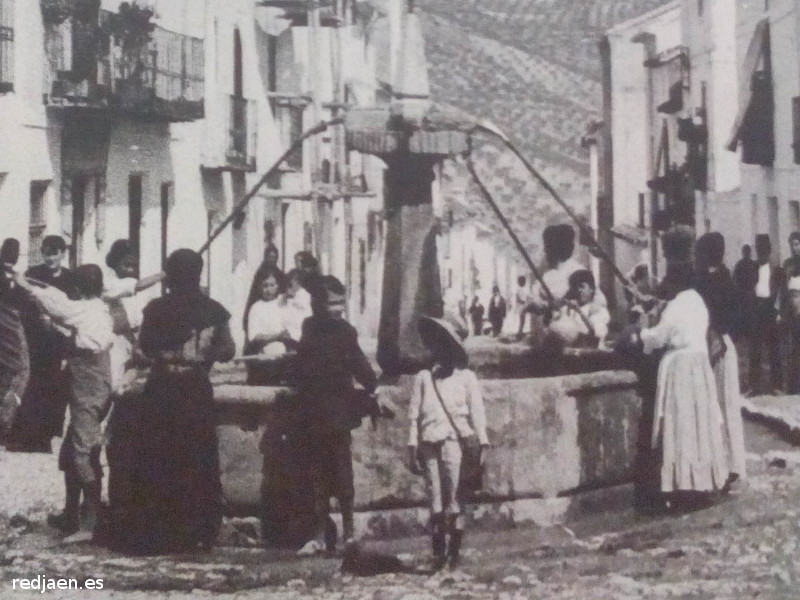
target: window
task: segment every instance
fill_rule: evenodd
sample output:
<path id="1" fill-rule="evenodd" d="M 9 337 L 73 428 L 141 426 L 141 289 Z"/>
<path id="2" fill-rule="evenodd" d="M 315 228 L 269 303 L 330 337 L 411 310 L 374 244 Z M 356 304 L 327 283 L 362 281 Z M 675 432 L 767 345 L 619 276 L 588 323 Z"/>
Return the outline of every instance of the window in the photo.
<path id="1" fill-rule="evenodd" d="M 14 19 L 13 6 L 14 0 L 0 0 L 0 93 L 5 93 L 13 91 L 14 71 Z"/>
<path id="2" fill-rule="evenodd" d="M 45 181 L 37 181 L 30 184 L 29 200 L 30 204 L 29 227 L 29 235 L 28 244 L 29 248 L 28 263 L 30 265 L 38 264 L 42 261 L 41 250 L 41 243 L 43 239 L 46 226 L 46 194 L 49 183 Z"/>
<path id="3" fill-rule="evenodd" d="M 741 95 L 739 108 L 727 147 L 731 151 L 736 151 L 740 143 L 742 147 L 741 161 L 746 164 L 769 166 L 773 165 L 775 154 L 774 116 L 775 111 L 773 90 L 769 20 L 765 17 L 756 26 L 743 61 L 743 76 L 742 81 L 745 86 Z"/>
<path id="4" fill-rule="evenodd" d="M 303 227 L 303 250 L 313 253 L 313 229 L 312 224 L 308 222 L 304 222 Z"/>
<path id="5" fill-rule="evenodd" d="M 264 245 L 270 245 L 274 244 L 275 232 L 275 228 L 273 219 L 266 219 L 264 222 Z"/>
<path id="6" fill-rule="evenodd" d="M 235 28 L 233 39 L 234 44 L 233 51 L 233 94 L 235 98 L 243 98 L 243 58 L 241 36 L 239 30 Z"/>
<path id="7" fill-rule="evenodd" d="M 359 310 L 362 315 L 365 311 L 366 307 L 366 269 L 367 259 L 366 244 L 364 240 L 360 238 L 359 243 Z"/>
<path id="8" fill-rule="evenodd" d="M 303 116 L 304 108 L 301 106 L 293 106 L 288 108 L 288 123 L 286 124 L 288 132 L 288 139 L 287 147 L 294 143 L 302 136 L 303 130 Z M 302 148 L 292 154 L 286 161 L 289 167 L 299 170 L 303 169 L 303 157 Z"/>
<path id="9" fill-rule="evenodd" d="M 638 227 L 644 229 L 645 225 L 646 209 L 645 211 L 646 204 L 645 193 L 638 193 Z"/>
<path id="10" fill-rule="evenodd" d="M 301 137 L 303 132 L 303 116 L 306 104 L 304 100 L 288 98 L 271 98 L 271 105 L 273 116 L 278 128 L 282 148 L 287 149 Z M 286 161 L 286 165 L 291 169 L 301 171 L 303 167 L 303 152 L 301 146 L 297 151 L 293 152 Z"/>
<path id="11" fill-rule="evenodd" d="M 186 36 L 157 27 L 152 34 L 152 40 L 145 67 L 153 71 L 152 76 L 144 75 L 153 79 L 149 84 L 154 86 L 156 96 L 168 101 L 185 100 L 196 102 L 204 98 L 204 44 L 202 39 Z"/>
<path id="12" fill-rule="evenodd" d="M 268 35 L 267 52 L 268 50 L 268 64 L 267 83 L 269 92 L 277 92 L 277 81 L 278 77 L 277 60 L 278 45 L 276 36 Z"/>
<path id="13" fill-rule="evenodd" d="M 286 233 L 287 221 L 287 214 L 290 206 L 286 203 L 281 204 L 281 242 L 280 247 L 281 267 L 285 272 L 287 269 L 287 259 L 286 255 L 287 251 L 287 237 Z"/>
<path id="14" fill-rule="evenodd" d="M 354 225 L 350 224 L 346 226 L 346 242 L 345 253 L 346 257 L 345 262 L 345 284 L 348 291 L 352 291 L 353 287 L 353 255 L 354 233 Z"/>
<path id="15" fill-rule="evenodd" d="M 800 201 L 789 201 L 789 212 L 791 231 L 800 231 Z"/>
<path id="16" fill-rule="evenodd" d="M 773 245 L 778 245 L 780 238 L 779 215 L 779 207 L 778 198 L 773 196 L 768 198 L 768 203 L 769 235 Z"/>
<path id="17" fill-rule="evenodd" d="M 367 250 L 370 255 L 376 250 L 377 224 L 378 214 L 374 211 L 368 211 L 367 220 Z"/>

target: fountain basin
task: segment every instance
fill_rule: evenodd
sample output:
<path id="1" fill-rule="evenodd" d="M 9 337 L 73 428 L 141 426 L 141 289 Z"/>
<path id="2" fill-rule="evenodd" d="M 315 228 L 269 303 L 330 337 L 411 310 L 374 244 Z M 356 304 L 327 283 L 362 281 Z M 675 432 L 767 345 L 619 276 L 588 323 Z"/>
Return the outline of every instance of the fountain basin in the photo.
<path id="1" fill-rule="evenodd" d="M 489 436 L 493 446 L 487 458 L 485 489 L 476 498 L 486 514 L 508 513 L 510 505 L 518 505 L 517 515 L 526 512 L 550 521 L 559 521 L 569 511 L 570 502 L 563 500 L 584 493 L 616 488 L 632 481 L 641 406 L 635 374 L 628 371 L 604 371 L 556 377 L 519 379 L 494 379 L 481 381 L 485 397 Z M 291 402 L 294 392 L 289 388 L 222 385 L 215 388 L 223 488 L 229 511 L 238 514 L 259 514 L 263 494 L 281 483 L 275 474 L 287 465 L 275 465 L 270 452 L 275 446 L 280 407 Z M 423 479 L 412 474 L 405 465 L 409 423 L 405 414 L 413 378 L 405 375 L 392 385 L 381 386 L 378 393 L 398 409 L 394 420 L 379 420 L 374 428 L 368 419 L 352 433 L 357 512 L 372 514 L 376 511 L 404 511 L 407 515 L 424 513 L 426 495 Z"/>

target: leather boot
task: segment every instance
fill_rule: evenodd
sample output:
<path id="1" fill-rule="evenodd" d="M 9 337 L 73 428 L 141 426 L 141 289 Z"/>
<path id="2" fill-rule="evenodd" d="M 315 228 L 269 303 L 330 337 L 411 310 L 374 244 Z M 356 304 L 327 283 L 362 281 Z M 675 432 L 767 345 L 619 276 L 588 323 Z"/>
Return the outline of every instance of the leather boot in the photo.
<path id="1" fill-rule="evenodd" d="M 460 514 L 450 515 L 448 526 L 450 536 L 447 551 L 447 563 L 450 569 L 456 569 L 460 564 L 460 552 L 464 535 L 464 528 L 463 521 Z"/>
<path id="2" fill-rule="evenodd" d="M 445 515 L 442 513 L 438 513 L 431 516 L 431 537 L 434 562 L 434 569 L 438 571 L 444 567 L 447 561 L 446 550 L 446 526 Z"/>
<path id="3" fill-rule="evenodd" d="M 98 479 L 92 482 L 83 484 L 83 491 L 85 503 L 82 508 L 81 523 L 81 529 L 92 533 L 93 534 L 97 526 L 100 512 L 101 496 L 102 485 L 101 480 Z"/>

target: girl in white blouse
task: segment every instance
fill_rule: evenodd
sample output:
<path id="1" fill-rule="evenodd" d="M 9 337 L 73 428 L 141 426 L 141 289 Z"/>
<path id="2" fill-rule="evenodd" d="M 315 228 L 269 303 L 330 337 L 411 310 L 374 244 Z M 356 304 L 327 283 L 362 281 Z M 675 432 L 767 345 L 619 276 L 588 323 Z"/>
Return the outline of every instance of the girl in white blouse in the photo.
<path id="1" fill-rule="evenodd" d="M 247 336 L 253 349 L 267 358 L 277 358 L 285 354 L 287 350 L 285 343 L 290 337 L 284 322 L 282 305 L 280 295 L 282 291 L 280 283 L 274 273 L 269 273 L 262 283 L 261 299 L 254 303 L 249 310 Z"/>
<path id="2" fill-rule="evenodd" d="M 432 545 L 436 570 L 448 563 L 452 569 L 458 565 L 464 530 L 464 522 L 459 501 L 458 487 L 462 458 L 461 439 L 476 435 L 482 448 L 489 448 L 482 391 L 475 373 L 467 368 L 467 355 L 461 343 L 467 332 L 460 336 L 453 324 L 445 320 L 423 317 L 419 324 L 420 333 L 435 362 L 433 369 L 420 371 L 415 377 L 409 409 L 410 426 L 408 448 L 410 470 L 417 474 L 424 473 L 430 496 Z"/>

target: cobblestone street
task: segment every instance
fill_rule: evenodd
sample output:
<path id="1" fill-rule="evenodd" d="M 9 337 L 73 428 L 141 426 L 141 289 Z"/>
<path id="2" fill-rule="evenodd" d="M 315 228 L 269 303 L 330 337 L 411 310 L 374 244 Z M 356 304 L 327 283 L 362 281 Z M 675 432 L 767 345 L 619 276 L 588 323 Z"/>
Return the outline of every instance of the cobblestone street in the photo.
<path id="1" fill-rule="evenodd" d="M 795 598 L 800 575 L 797 541 L 800 533 L 800 454 L 761 425 L 747 424 L 751 476 L 717 507 L 678 517 L 642 517 L 629 513 L 595 516 L 571 525 L 571 530 L 524 528 L 502 532 L 473 532 L 461 571 L 433 576 L 397 573 L 361 579 L 340 575 L 338 558 L 296 560 L 291 554 L 244 547 L 217 548 L 210 555 L 157 558 L 127 558 L 87 545 L 63 546 L 44 523 L 44 514 L 60 503 L 60 486 L 53 456 L 1 453 L 3 526 L 0 535 L 0 582 L 10 591 L 15 577 L 103 578 L 103 591 L 55 591 L 44 594 L 53 598 L 194 598 L 215 592 L 215 597 L 291 599 L 308 597 L 346 599 L 403 600 L 489 598 L 578 598 L 582 599 L 667 598 L 701 599 Z M 397 554 L 412 563 L 424 560 L 428 551 L 427 541 L 420 538 L 368 544 L 370 550 Z M 13 597 L 42 597 L 40 592 L 16 592 Z"/>

